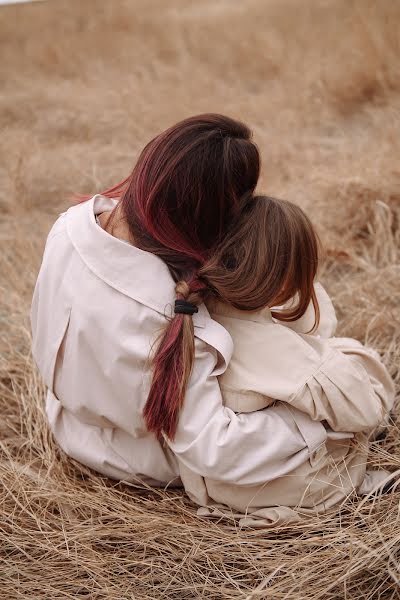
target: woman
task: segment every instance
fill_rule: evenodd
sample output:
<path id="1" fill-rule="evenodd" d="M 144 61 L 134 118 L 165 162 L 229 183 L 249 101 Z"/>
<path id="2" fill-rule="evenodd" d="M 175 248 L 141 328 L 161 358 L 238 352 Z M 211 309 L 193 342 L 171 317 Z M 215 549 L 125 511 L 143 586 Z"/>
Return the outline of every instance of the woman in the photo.
<path id="1" fill-rule="evenodd" d="M 212 263 L 215 251 L 253 194 L 259 177 L 260 157 L 246 125 L 221 115 L 207 114 L 189 118 L 164 131 L 145 146 L 131 175 L 118 185 L 92 198 L 82 197 L 81 202 L 60 215 L 49 233 L 33 297 L 31 315 L 34 357 L 47 386 L 46 410 L 54 437 L 68 455 L 109 477 L 158 485 L 182 485 L 179 475 L 181 468 L 229 486 L 259 486 L 288 474 L 315 458 L 327 439 L 327 428 L 293 408 L 289 415 L 283 402 L 253 413 L 238 414 L 223 405 L 217 377 L 225 373 L 233 351 L 232 339 L 226 328 L 212 318 L 203 300 L 216 291 L 211 280 L 198 275 Z M 359 369 L 343 354 L 351 377 L 359 377 Z M 95 222 L 98 214 L 102 225 L 109 229 L 118 217 L 119 227 L 109 233 Z M 375 390 L 366 372 L 368 394 L 375 397 Z M 370 426 L 377 426 L 383 414 L 379 412 Z M 308 307 L 304 305 L 295 317 L 300 318 Z"/>

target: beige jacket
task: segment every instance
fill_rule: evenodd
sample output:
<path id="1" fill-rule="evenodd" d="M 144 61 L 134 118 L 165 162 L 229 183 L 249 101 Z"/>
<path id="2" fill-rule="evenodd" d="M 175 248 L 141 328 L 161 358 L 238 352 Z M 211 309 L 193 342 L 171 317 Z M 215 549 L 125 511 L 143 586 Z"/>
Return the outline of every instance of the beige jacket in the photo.
<path id="1" fill-rule="evenodd" d="M 311 336 L 302 336 L 282 325 L 237 319 L 244 344 L 233 360 L 239 362 L 232 372 L 240 375 L 240 355 L 248 348 L 259 367 L 269 339 L 276 362 L 270 363 L 271 351 L 265 355 L 265 371 L 246 372 L 241 388 L 277 399 L 276 403 L 264 410 L 238 414 L 223 402 L 218 380 L 227 388 L 233 385 L 227 368 L 232 358 L 233 342 L 221 314 L 210 315 L 204 303 L 193 317 L 195 336 L 195 363 L 174 443 L 167 439 L 161 444 L 145 428 L 142 413 L 149 389 L 151 374 L 148 360 L 152 344 L 165 324 L 165 314 L 171 314 L 174 301 L 174 283 L 166 266 L 160 259 L 108 234 L 96 223 L 95 215 L 115 206 L 116 202 L 98 195 L 86 202 L 70 208 L 60 215 L 49 232 L 32 300 L 31 315 L 33 355 L 47 387 L 46 412 L 55 438 L 66 453 L 78 461 L 111 478 L 145 482 L 155 485 L 183 485 L 186 476 L 197 478 L 187 492 L 207 511 L 226 502 L 234 507 L 238 489 L 244 492 L 244 497 L 268 483 L 268 505 L 283 504 L 293 505 L 293 486 L 283 485 L 299 472 L 306 483 L 309 471 L 327 458 L 330 442 L 343 437 L 348 446 L 356 431 L 375 427 L 393 403 L 392 383 L 376 354 L 352 340 L 324 340 Z M 256 348 L 250 343 L 256 327 L 263 327 L 267 334 L 265 348 Z M 267 522 L 277 521 L 274 510 L 259 517 Z M 204 495 L 204 482 L 209 482 L 208 494 Z M 302 411 L 302 407 L 311 413 L 311 418 Z M 214 499 L 212 485 L 218 488 Z M 286 519 L 286 513 L 280 513 L 279 519 Z"/>
<path id="2" fill-rule="evenodd" d="M 216 301 L 207 302 L 211 316 L 228 330 L 235 344 L 230 363 L 219 379 L 224 405 L 239 413 L 259 410 L 274 404 L 294 415 L 293 408 L 302 411 L 295 416 L 298 425 L 300 413 L 307 428 L 310 419 L 324 423 L 328 438 L 317 450 L 311 453 L 309 460 L 282 477 L 254 486 L 237 486 L 202 477 L 192 472 L 183 464 L 180 469 L 182 481 L 189 496 L 202 507 L 198 513 L 205 516 L 234 515 L 240 517 L 242 525 L 265 526 L 300 520 L 300 516 L 326 511 L 345 499 L 352 490 L 363 487 L 365 491 L 388 476 L 388 471 L 382 470 L 368 473 L 369 481 L 365 481 L 368 440 L 377 424 L 382 422 L 392 407 L 394 399 L 394 385 L 377 353 L 354 339 L 333 337 L 337 323 L 334 307 L 328 295 L 320 283 L 316 283 L 315 288 L 321 311 L 319 328 L 312 334 L 306 334 L 314 324 L 314 310 L 311 304 L 302 318 L 292 323 L 280 322 L 273 318 L 268 308 L 250 313 L 238 310 Z"/>

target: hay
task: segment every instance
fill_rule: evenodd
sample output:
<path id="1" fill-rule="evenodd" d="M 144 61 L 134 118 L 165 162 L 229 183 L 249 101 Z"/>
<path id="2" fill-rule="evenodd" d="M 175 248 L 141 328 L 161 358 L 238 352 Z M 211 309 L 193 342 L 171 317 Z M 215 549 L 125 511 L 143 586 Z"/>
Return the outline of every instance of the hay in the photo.
<path id="1" fill-rule="evenodd" d="M 143 145 L 157 132 L 185 116 L 206 111 L 222 112 L 244 119 L 252 126 L 263 157 L 263 176 L 258 190 L 297 201 L 309 210 L 327 246 L 327 258 L 320 274 L 338 309 L 340 332 L 377 347 L 398 384 L 400 352 L 399 278 L 400 166 L 399 4 L 392 2 L 320 0 L 300 5 L 293 0 L 189 1 L 61 0 L 0 8 L 1 77 L 0 198 L 0 433 L 0 598 L 185 599 L 389 599 L 400 598 L 400 486 L 385 496 L 352 497 L 335 513 L 275 530 L 240 530 L 235 521 L 211 521 L 195 516 L 196 508 L 180 491 L 142 489 L 103 478 L 64 455 L 49 434 L 43 407 L 45 390 L 30 357 L 29 305 L 47 230 L 59 212 L 69 207 L 65 198 L 70 191 L 96 192 L 126 175 Z M 394 471 L 400 468 L 399 400 L 386 438 L 373 443 L 369 463 Z"/>

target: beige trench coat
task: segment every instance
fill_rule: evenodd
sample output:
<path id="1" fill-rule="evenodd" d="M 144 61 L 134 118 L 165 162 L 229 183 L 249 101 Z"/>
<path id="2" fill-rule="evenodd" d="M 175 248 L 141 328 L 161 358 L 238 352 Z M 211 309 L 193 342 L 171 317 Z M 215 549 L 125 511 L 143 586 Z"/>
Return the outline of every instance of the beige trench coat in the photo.
<path id="1" fill-rule="evenodd" d="M 285 360 L 275 361 L 275 368 L 262 375 L 255 393 L 267 395 L 278 400 L 270 407 L 248 413 L 237 413 L 223 402 L 219 382 L 227 373 L 235 345 L 221 315 L 211 315 L 204 303 L 193 317 L 195 336 L 195 363 L 174 442 L 165 437 L 162 444 L 146 430 L 142 415 L 150 384 L 151 374 L 149 359 L 152 346 L 172 311 L 174 300 L 174 283 L 166 266 L 160 259 L 108 234 L 96 222 L 95 215 L 115 206 L 116 201 L 98 195 L 61 213 L 49 232 L 31 306 L 32 352 L 47 388 L 46 411 L 51 429 L 58 443 L 69 456 L 105 475 L 117 480 L 140 481 L 154 485 L 185 485 L 187 492 L 207 514 L 226 509 L 225 503 L 240 513 L 258 490 L 268 488 L 268 494 L 248 506 L 260 524 L 272 524 L 297 518 L 298 513 L 290 508 L 298 501 L 299 489 L 310 489 L 309 480 L 316 468 L 328 461 L 330 456 L 347 457 L 355 431 L 376 427 L 393 404 L 393 385 L 377 355 L 353 341 L 302 336 L 281 325 L 269 323 L 261 326 L 290 335 L 291 345 L 284 350 Z M 354 483 L 361 483 L 365 470 L 357 457 L 347 460 L 346 471 L 354 469 Z M 305 507 L 321 497 L 321 486 L 311 482 L 312 499 L 302 503 Z M 255 322 L 248 318 L 245 339 L 250 339 Z M 315 411 L 309 416 L 302 412 L 300 397 L 307 410 Z M 252 348 L 253 355 L 260 361 L 262 353 Z M 327 470 L 327 477 L 332 481 L 337 475 Z M 274 346 L 282 338 L 274 333 Z M 337 492 L 331 491 L 329 498 L 338 497 Z"/>
<path id="2" fill-rule="evenodd" d="M 286 411 L 287 419 L 293 417 L 293 408 L 300 410 L 295 419 L 298 426 L 302 420 L 303 432 L 306 438 L 310 420 L 323 422 L 327 433 L 327 440 L 311 453 L 309 460 L 288 474 L 258 486 L 236 486 L 201 477 L 181 464 L 181 477 L 188 495 L 203 507 L 198 513 L 205 516 L 234 515 L 241 518 L 241 525 L 270 526 L 290 521 L 298 521 L 316 512 L 324 512 L 336 506 L 355 489 L 366 492 L 390 474 L 385 470 L 366 472 L 368 439 L 373 438 L 375 423 L 382 423 L 393 405 L 394 395 L 393 383 L 376 352 L 351 338 L 333 338 L 337 324 L 336 314 L 330 298 L 320 283 L 316 283 L 315 288 L 321 312 L 320 327 L 312 334 L 307 334 L 314 324 L 314 310 L 311 304 L 302 318 L 292 323 L 279 322 L 272 317 L 270 308 L 252 312 L 244 312 L 215 301 L 206 303 L 211 315 L 230 332 L 234 345 L 233 354 L 226 370 L 219 378 L 224 404 L 239 413 L 260 410 L 273 404 Z"/>

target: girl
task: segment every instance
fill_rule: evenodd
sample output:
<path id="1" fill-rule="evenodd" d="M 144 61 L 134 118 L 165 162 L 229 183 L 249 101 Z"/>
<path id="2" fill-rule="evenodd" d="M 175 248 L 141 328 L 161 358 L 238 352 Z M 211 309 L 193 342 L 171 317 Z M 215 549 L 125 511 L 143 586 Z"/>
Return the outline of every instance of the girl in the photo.
<path id="1" fill-rule="evenodd" d="M 227 369 L 219 378 L 224 405 L 241 414 L 265 408 L 280 400 L 308 415 L 314 421 L 324 422 L 328 438 L 309 463 L 260 486 L 232 486 L 191 472 L 181 463 L 181 477 L 188 495 L 201 506 L 215 509 L 200 510 L 198 514 L 226 514 L 226 504 L 234 509 L 237 517 L 244 512 L 252 516 L 242 520 L 243 524 L 255 523 L 254 519 L 272 514 L 269 507 L 280 505 L 274 509 L 274 523 L 285 519 L 298 520 L 298 515 L 288 507 L 301 508 L 303 514 L 326 510 L 345 498 L 354 487 L 362 491 L 389 476 L 386 470 L 366 472 L 367 442 L 376 419 L 383 420 L 390 410 L 393 402 L 393 385 L 377 355 L 372 349 L 363 347 L 358 341 L 346 338 L 333 338 L 337 323 L 334 308 L 323 287 L 315 281 L 319 260 L 318 239 L 311 223 L 301 208 L 289 202 L 266 196 L 250 197 L 243 205 L 241 213 L 207 265 L 199 271 L 199 277 L 208 282 L 212 292 L 206 303 L 212 317 L 228 330 L 234 342 L 233 354 Z M 355 441 L 365 442 L 355 449 Z M 358 375 L 350 373 L 357 365 Z"/>
<path id="2" fill-rule="evenodd" d="M 70 457 L 108 477 L 149 484 L 182 486 L 181 473 L 199 476 L 201 481 L 213 481 L 233 495 L 231 505 L 237 490 L 253 490 L 273 481 L 278 492 L 283 478 L 311 465 L 328 440 L 329 424 L 314 420 L 284 400 L 256 412 L 238 414 L 223 404 L 218 379 L 228 368 L 234 347 L 228 329 L 209 313 L 205 302 L 215 298 L 249 316 L 243 325 L 244 338 L 253 333 L 252 313 L 265 302 L 283 303 L 298 285 L 302 300 L 291 316 L 301 318 L 313 293 L 312 279 L 304 277 L 303 264 L 293 286 L 286 280 L 282 291 L 274 298 L 252 291 L 253 270 L 243 243 L 243 270 L 236 269 L 239 256 L 224 252 L 226 236 L 236 222 L 247 223 L 243 210 L 251 205 L 260 170 L 259 152 L 246 125 L 222 115 L 207 114 L 185 119 L 155 137 L 144 148 L 129 178 L 100 195 L 80 198 L 80 202 L 60 215 L 49 232 L 33 296 L 31 312 L 33 356 L 47 386 L 46 411 L 55 440 Z M 301 336 L 294 350 L 301 350 L 300 363 L 309 369 L 307 382 L 319 406 L 334 406 L 339 393 L 343 402 L 358 408 L 354 431 L 376 427 L 393 399 L 392 383 L 375 353 L 359 349 L 356 359 L 343 345 Z M 292 382 L 297 358 L 286 363 L 288 387 Z M 333 364 L 326 377 L 317 366 Z M 235 269 L 243 279 L 238 286 L 232 279 Z M 269 502 L 280 503 L 280 496 L 272 494 Z M 352 437 L 347 422 L 344 437 Z M 360 389 L 368 402 L 360 402 Z M 326 420 L 327 411 L 317 414 Z M 253 358 L 259 350 L 251 348 Z"/>

